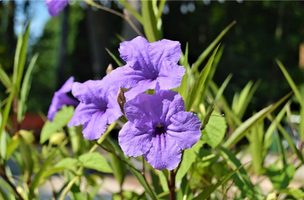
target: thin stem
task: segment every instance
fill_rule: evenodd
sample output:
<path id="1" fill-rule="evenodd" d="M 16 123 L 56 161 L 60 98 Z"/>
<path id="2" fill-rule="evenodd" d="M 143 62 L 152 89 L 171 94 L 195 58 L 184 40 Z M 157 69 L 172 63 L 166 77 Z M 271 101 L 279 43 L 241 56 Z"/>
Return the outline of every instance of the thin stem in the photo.
<path id="1" fill-rule="evenodd" d="M 144 37 L 142 33 L 141 33 L 130 19 L 129 17 L 121 13 L 109 8 L 105 7 L 90 0 L 82 0 L 85 2 L 90 5 L 100 9 L 108 12 L 118 16 L 122 18 L 128 22 L 129 24 L 134 30 L 137 34 L 143 37 Z"/>
<path id="2" fill-rule="evenodd" d="M 2 170 L 0 172 L 1 177 L 7 182 L 14 192 L 18 196 L 19 200 L 23 200 L 24 199 L 21 195 L 16 189 L 15 185 L 10 181 L 6 174 L 6 172 L 5 167 L 1 164 L 1 160 L 0 162 L 0 167 Z"/>
<path id="3" fill-rule="evenodd" d="M 175 178 L 176 174 L 174 170 L 172 170 L 170 171 L 170 175 L 169 190 L 170 191 L 169 198 L 170 200 L 174 200 L 176 199 L 175 194 Z"/>

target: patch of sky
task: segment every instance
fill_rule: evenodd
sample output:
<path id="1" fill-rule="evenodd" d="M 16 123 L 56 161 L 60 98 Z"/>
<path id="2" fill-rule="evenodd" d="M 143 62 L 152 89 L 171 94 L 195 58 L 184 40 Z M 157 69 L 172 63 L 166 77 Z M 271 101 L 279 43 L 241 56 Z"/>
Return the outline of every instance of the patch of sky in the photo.
<path id="1" fill-rule="evenodd" d="M 26 11 L 24 10 L 25 4 L 26 1 L 15 1 L 15 18 L 14 31 L 16 35 L 19 35 L 22 30 L 27 22 L 26 20 L 32 17 L 32 20 L 30 30 L 30 38 L 29 43 L 30 47 L 32 45 L 42 36 L 45 24 L 51 17 L 48 12 L 47 6 L 45 5 L 45 1 L 30 1 Z M 2 2 L 6 3 L 9 1 L 4 1 Z"/>

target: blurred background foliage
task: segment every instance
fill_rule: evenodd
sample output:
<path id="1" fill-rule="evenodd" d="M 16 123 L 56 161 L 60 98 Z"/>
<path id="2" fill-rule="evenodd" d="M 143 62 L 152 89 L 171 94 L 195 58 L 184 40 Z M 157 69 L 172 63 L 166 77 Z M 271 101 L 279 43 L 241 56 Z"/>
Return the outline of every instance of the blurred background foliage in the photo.
<path id="1" fill-rule="evenodd" d="M 234 94 L 241 91 L 249 81 L 262 81 L 257 90 L 247 110 L 245 117 L 279 99 L 291 90 L 283 75 L 273 59 L 277 58 L 282 61 L 296 84 L 303 83 L 303 66 L 299 66 L 299 46 L 304 43 L 304 2 L 296 1 L 282 1 L 278 2 L 266 1 L 244 1 L 240 3 L 236 1 L 223 2 L 211 1 L 168 1 L 165 6 L 163 18 L 163 32 L 164 38 L 180 41 L 184 51 L 187 42 L 189 46 L 189 64 L 193 63 L 200 54 L 216 37 L 227 25 L 236 19 L 237 23 L 222 39 L 225 48 L 213 80 L 219 85 L 224 81 L 229 74 L 234 74 L 224 93 L 227 100 L 231 102 Z M 83 3 L 76 1 L 73 5 L 69 6 L 56 18 L 50 18 L 43 28 L 43 34 L 38 38 L 31 39 L 29 59 L 38 51 L 39 58 L 36 64 L 33 81 L 29 97 L 28 112 L 41 112 L 46 113 L 50 104 L 53 94 L 65 81 L 70 76 L 74 76 L 76 81 L 83 82 L 89 79 L 98 79 L 102 78 L 109 63 L 116 67 L 115 63 L 107 53 L 106 48 L 118 57 L 118 48 L 122 38 L 129 40 L 137 35 L 134 33 L 126 34 L 127 27 L 122 19 L 114 15 L 101 10 L 95 10 Z M 17 3 L 13 1 L 5 2 L 0 1 L 1 16 L 0 21 L 0 61 L 6 71 L 12 71 L 12 64 L 17 33 L 14 28 L 17 16 L 21 12 L 25 17 L 24 22 L 28 21 L 34 8 L 38 1 L 24 1 Z M 122 13 L 122 6 L 113 1 L 101 1 L 107 6 Z M 4 88 L 1 84 L 1 89 L 0 99 L 4 99 Z M 34 18 L 39 18 L 39 10 L 35 10 Z M 138 1 L 132 1 L 135 5 Z"/>

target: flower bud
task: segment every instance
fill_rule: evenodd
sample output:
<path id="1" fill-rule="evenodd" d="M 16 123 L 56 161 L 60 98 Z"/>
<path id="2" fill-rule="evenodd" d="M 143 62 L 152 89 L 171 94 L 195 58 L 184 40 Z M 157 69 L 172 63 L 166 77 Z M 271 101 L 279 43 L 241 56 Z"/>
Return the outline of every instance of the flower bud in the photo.
<path id="1" fill-rule="evenodd" d="M 126 99 L 124 95 L 124 92 L 120 86 L 118 92 L 117 97 L 117 101 L 123 114 L 124 114 L 124 105 L 126 101 Z"/>
<path id="2" fill-rule="evenodd" d="M 110 74 L 113 69 L 113 67 L 111 63 L 110 63 L 107 68 L 106 73 L 107 75 Z"/>

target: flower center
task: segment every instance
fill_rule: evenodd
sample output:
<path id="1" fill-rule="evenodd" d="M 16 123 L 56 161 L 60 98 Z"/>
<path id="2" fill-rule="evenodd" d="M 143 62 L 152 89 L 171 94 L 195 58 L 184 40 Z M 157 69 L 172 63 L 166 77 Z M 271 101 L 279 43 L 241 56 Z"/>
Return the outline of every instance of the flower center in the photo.
<path id="1" fill-rule="evenodd" d="M 155 136 L 164 134 L 165 132 L 166 134 L 166 129 L 162 124 L 158 123 L 155 127 L 154 132 Z"/>

